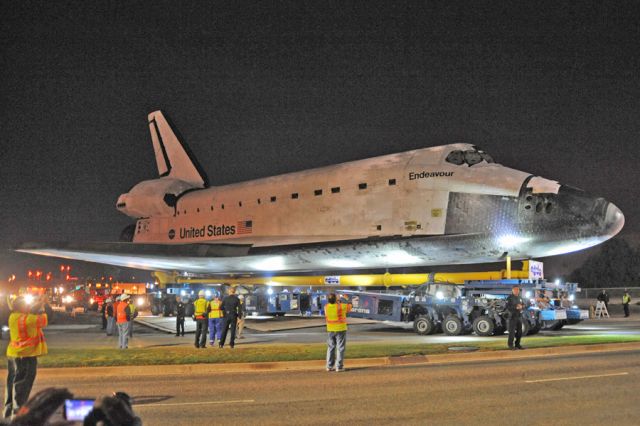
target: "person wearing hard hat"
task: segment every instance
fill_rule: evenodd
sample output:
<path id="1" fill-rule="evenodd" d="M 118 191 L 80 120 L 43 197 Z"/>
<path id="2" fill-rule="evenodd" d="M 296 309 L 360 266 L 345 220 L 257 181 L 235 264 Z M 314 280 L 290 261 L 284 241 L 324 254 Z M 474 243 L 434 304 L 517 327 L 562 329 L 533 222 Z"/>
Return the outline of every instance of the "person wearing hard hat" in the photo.
<path id="1" fill-rule="evenodd" d="M 48 325 L 48 318 L 42 301 L 38 300 L 30 305 L 23 297 L 19 297 L 10 305 L 11 311 L 8 322 L 9 323 L 10 339 L 6 352 L 8 366 L 3 413 L 5 418 L 14 416 L 27 401 L 35 379 L 37 370 L 37 357 L 48 354 L 48 349 L 42 329 Z"/>
<path id="2" fill-rule="evenodd" d="M 119 337 L 119 349 L 128 349 L 129 327 L 132 316 L 130 308 L 128 303 L 129 295 L 123 293 L 120 297 L 120 303 L 118 303 L 116 310 L 116 321 L 118 329 Z"/>
<path id="3" fill-rule="evenodd" d="M 198 294 L 198 299 L 194 303 L 194 315 L 193 317 L 196 322 L 195 347 L 198 348 L 205 348 L 206 346 L 208 313 L 210 309 L 209 302 L 205 298 L 205 294 L 204 290 L 200 290 Z"/>

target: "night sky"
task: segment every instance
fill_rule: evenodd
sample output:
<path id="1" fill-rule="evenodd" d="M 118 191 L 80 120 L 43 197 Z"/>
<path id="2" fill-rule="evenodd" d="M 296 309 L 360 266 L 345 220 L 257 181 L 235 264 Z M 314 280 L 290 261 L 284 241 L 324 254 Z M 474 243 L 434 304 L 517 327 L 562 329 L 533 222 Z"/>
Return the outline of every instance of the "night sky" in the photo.
<path id="1" fill-rule="evenodd" d="M 481 146 L 501 164 L 566 183 L 604 197 L 618 205 L 626 216 L 625 236 L 639 234 L 640 204 L 636 198 L 640 177 L 640 10 L 631 3 L 531 2 L 526 9 L 491 1 L 439 6 L 393 0 L 389 2 L 280 2 L 123 2 L 116 7 L 104 2 L 0 2 L 0 92 L 1 168 L 0 247 L 11 247 L 25 241 L 114 240 L 131 220 L 115 210 L 116 198 L 136 183 L 157 175 L 146 119 L 148 112 L 162 108 L 170 117 L 207 172 L 213 186 L 407 150 L 455 142 L 470 142 Z M 0 257 L 0 278 L 35 258 L 6 251 Z"/>

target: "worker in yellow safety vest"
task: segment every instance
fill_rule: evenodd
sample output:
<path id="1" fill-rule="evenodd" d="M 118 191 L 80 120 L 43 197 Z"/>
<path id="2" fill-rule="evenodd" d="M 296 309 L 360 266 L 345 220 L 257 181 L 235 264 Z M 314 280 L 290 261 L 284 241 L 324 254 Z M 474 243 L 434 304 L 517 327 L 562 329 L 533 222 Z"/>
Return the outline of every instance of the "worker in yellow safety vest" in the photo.
<path id="1" fill-rule="evenodd" d="M 210 310 L 208 316 L 208 324 L 209 330 L 210 344 L 212 348 L 216 340 L 220 340 L 222 329 L 223 315 L 221 307 L 221 301 L 220 297 L 216 294 L 213 299 L 209 303 Z"/>
<path id="2" fill-rule="evenodd" d="M 128 332 L 129 338 L 133 338 L 133 326 L 134 320 L 138 315 L 137 309 L 135 305 L 131 299 L 129 299 L 129 304 L 128 302 L 130 312 L 130 316 Z"/>
<path id="3" fill-rule="evenodd" d="M 631 301 L 631 298 L 628 290 L 626 288 L 623 296 L 622 301 L 624 312 L 624 316 L 628 318 L 630 314 L 629 309 L 629 305 Z"/>
<path id="4" fill-rule="evenodd" d="M 44 311 L 44 303 L 38 299 L 30 303 L 23 297 L 18 297 L 10 306 L 12 312 L 9 317 L 10 341 L 6 353 L 8 365 L 8 369 L 3 412 L 5 418 L 14 416 L 27 401 L 35 379 L 37 370 L 37 357 L 47 354 L 48 350 L 42 329 L 48 325 L 48 317 Z"/>
<path id="5" fill-rule="evenodd" d="M 344 355 L 346 347 L 347 315 L 351 310 L 351 304 L 342 302 L 337 300 L 336 294 L 332 293 L 328 297 L 328 303 L 325 307 L 325 316 L 328 335 L 327 344 L 326 371 L 331 371 L 335 368 L 336 372 L 344 371 Z"/>
<path id="6" fill-rule="evenodd" d="M 195 347 L 198 348 L 205 348 L 206 345 L 208 314 L 210 308 L 209 303 L 205 298 L 205 294 L 204 290 L 200 290 L 198 294 L 199 298 L 194 303 L 194 315 L 193 317 L 196 322 Z"/>

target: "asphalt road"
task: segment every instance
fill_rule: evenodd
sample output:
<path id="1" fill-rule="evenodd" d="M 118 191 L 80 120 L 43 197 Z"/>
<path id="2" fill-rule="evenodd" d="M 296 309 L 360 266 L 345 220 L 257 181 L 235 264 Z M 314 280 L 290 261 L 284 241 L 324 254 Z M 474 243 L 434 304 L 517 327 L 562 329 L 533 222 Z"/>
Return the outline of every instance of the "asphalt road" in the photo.
<path id="1" fill-rule="evenodd" d="M 600 354 L 449 365 L 419 365 L 376 367 L 348 370 L 343 373 L 319 371 L 230 373 L 212 375 L 195 372 L 182 375 L 163 375 L 160 366 L 157 376 L 131 376 L 103 379 L 88 375 L 89 370 L 69 369 L 69 374 L 62 377 L 43 369 L 38 374 L 36 390 L 51 386 L 68 386 L 77 396 L 96 396 L 112 390 L 123 390 L 135 397 L 135 409 L 146 425 L 273 424 L 510 424 L 617 424 L 640 424 L 640 351 Z"/>

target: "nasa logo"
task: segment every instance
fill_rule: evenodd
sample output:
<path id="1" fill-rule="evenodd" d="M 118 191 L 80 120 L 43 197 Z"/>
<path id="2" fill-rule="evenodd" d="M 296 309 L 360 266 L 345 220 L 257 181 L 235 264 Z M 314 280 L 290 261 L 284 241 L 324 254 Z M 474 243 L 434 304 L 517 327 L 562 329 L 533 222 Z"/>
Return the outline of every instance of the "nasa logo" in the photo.
<path id="1" fill-rule="evenodd" d="M 169 239 L 174 239 L 175 235 L 175 230 L 173 229 L 171 229 L 168 234 Z"/>

